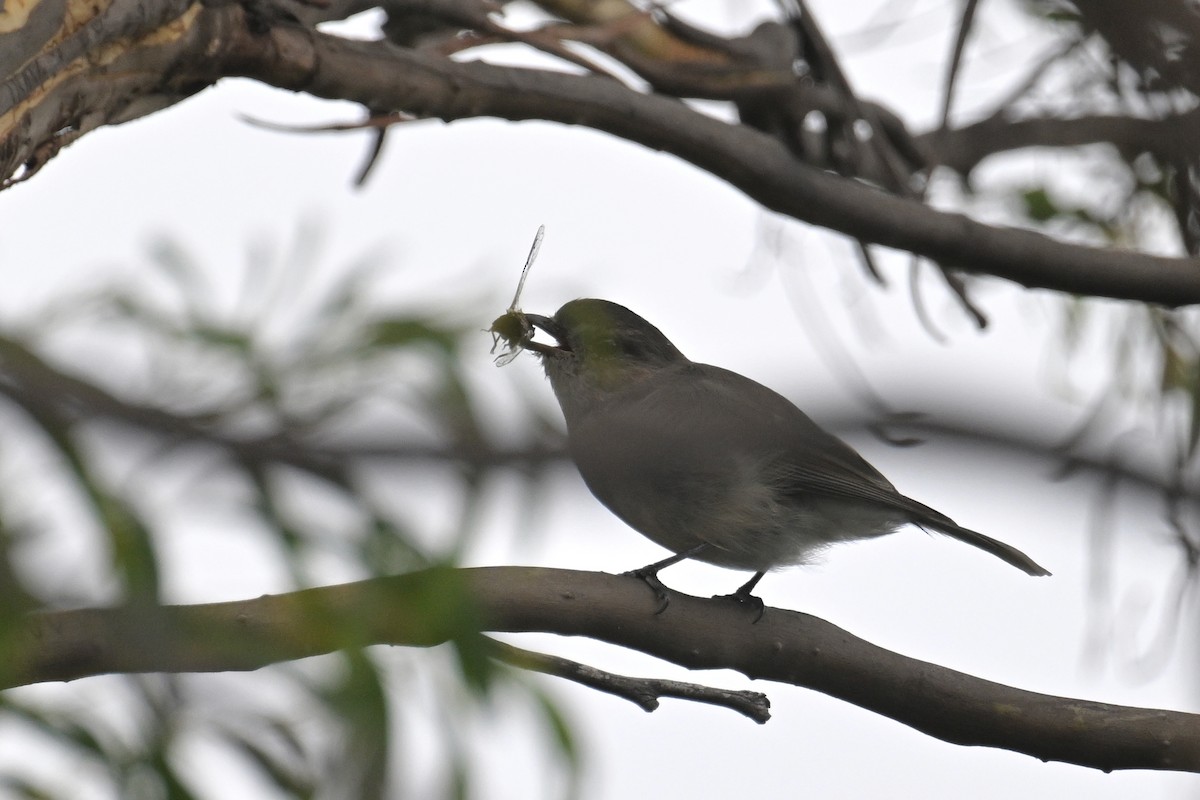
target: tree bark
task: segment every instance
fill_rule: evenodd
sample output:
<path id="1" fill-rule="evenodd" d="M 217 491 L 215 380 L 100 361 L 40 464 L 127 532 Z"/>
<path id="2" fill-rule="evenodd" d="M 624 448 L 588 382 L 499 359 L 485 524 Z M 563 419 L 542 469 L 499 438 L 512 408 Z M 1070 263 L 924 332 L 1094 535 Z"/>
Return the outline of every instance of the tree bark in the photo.
<path id="1" fill-rule="evenodd" d="M 466 644 L 481 631 L 542 632 L 591 638 L 634 649 L 691 669 L 733 669 L 753 678 L 807 687 L 845 700 L 952 743 L 1003 748 L 1037 757 L 1105 770 L 1152 769 L 1200 772 L 1200 716 L 1174 711 L 1123 707 L 1020 690 L 884 650 L 812 615 L 769 607 L 757 624 L 749 610 L 725 599 L 706 599 L 670 592 L 667 610 L 656 615 L 657 599 L 639 579 L 594 573 L 522 567 L 495 567 L 455 570 L 445 568 L 241 601 L 188 606 L 98 608 L 36 613 L 28 616 L 0 685 L 5 687 L 109 673 L 237 671 L 372 643 L 427 647 L 451 640 Z"/>
<path id="2" fill-rule="evenodd" d="M 478 117 L 549 121 L 586 126 L 674 155 L 722 179 L 768 209 L 869 242 L 916 253 L 952 270 L 993 275 L 1029 287 L 1147 302 L 1173 307 L 1200 303 L 1200 262 L 1062 242 L 1032 231 L 984 224 L 803 163 L 782 141 L 764 132 L 702 114 L 674 97 L 636 91 L 608 77 L 457 62 L 437 54 L 398 47 L 386 41 L 351 41 L 317 31 L 292 20 L 265 18 L 238 5 L 182 6 L 165 1 L 133 4 L 118 0 L 108 11 L 53 50 L 9 76 L 0 90 L 0 173 L 9 181 L 30 176 L 62 147 L 99 125 L 117 123 L 167 106 L 227 76 L 246 76 L 267 84 L 320 97 L 356 101 L 373 113 L 400 111 L 449 121 Z M 101 59 L 83 45 L 108 47 Z M 969 165 L 972 156 L 959 154 L 956 161 Z"/>

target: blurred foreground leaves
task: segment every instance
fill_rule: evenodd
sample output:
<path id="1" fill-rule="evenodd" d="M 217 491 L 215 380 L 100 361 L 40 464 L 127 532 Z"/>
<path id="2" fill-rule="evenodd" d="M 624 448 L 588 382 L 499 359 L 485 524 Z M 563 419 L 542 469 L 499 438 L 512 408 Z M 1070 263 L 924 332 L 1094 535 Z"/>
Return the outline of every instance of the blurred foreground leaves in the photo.
<path id="1" fill-rule="evenodd" d="M 291 589 L 455 563 L 474 526 L 486 472 L 497 467 L 519 466 L 522 486 L 535 492 L 544 466 L 557 461 L 561 450 L 549 425 L 532 413 L 522 420 L 523 444 L 490 442 L 463 363 L 463 347 L 487 345 L 479 321 L 494 316 L 480 299 L 441 313 L 399 311 L 379 300 L 377 267 L 363 260 L 324 282 L 313 260 L 318 242 L 305 230 L 283 258 L 266 251 L 250 254 L 236 293 L 209 281 L 210 272 L 169 241 L 155 245 L 152 269 L 130 284 L 79 292 L 0 332 L 0 524 L 0 644 L 10 621 L 31 608 L 229 598 L 192 596 L 221 561 L 179 563 L 179 528 L 221 520 L 250 542 L 262 564 L 229 564 L 233 571 L 262 572 L 264 589 Z M 358 650 L 235 676 L 112 676 L 60 686 L 37 686 L 0 694 L 0 738 L 9 752 L 28 751 L 30 757 L 0 758 L 0 785 L 7 797 L 75 798 L 86 783 L 93 797 L 156 798 L 223 796 L 222 779 L 198 764 L 225 763 L 272 797 L 473 796 L 471 765 L 459 726 L 489 706 L 498 682 L 515 689 L 545 726 L 548 752 L 560 754 L 570 784 L 578 756 L 561 712 L 539 691 L 494 665 L 478 635 L 466 635 L 447 648 L 412 659 L 399 652 Z M 462 588 L 449 579 L 431 583 L 425 605 L 431 619 L 467 612 Z M 430 763 L 401 764 L 403 739 L 418 739 Z M 314 608 L 314 623 L 353 627 L 354 620 L 326 619 Z M 416 505 L 433 506 L 437 522 L 422 521 Z M 447 703 L 462 714 L 430 712 Z"/>

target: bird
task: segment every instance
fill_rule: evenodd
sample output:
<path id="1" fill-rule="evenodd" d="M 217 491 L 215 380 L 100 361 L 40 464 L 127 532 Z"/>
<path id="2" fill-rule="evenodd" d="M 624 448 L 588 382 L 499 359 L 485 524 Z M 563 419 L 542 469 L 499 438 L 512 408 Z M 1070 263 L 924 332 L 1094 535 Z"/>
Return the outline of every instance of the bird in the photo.
<path id="1" fill-rule="evenodd" d="M 665 610 L 666 588 L 657 577 L 660 570 L 687 558 L 754 574 L 729 597 L 764 608 L 752 591 L 768 571 L 808 563 L 832 544 L 881 536 L 910 524 L 968 543 L 1035 577 L 1051 574 L 1019 549 L 960 525 L 946 515 L 899 492 L 888 479 L 846 443 L 822 428 L 783 395 L 734 371 L 689 360 L 657 327 L 621 304 L 586 297 L 565 303 L 552 317 L 520 312 L 529 325 L 520 347 L 538 356 L 565 419 L 568 450 L 589 490 L 618 518 L 674 555 L 630 572 L 651 586 Z M 536 340 L 537 330 L 549 335 L 553 344 Z"/>

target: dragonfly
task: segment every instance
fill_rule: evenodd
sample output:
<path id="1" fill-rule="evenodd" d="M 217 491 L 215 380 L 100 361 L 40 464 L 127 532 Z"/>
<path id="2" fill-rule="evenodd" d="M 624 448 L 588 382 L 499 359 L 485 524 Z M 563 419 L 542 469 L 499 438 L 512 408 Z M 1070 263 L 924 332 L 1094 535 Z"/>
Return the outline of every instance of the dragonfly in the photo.
<path id="1" fill-rule="evenodd" d="M 506 366 L 514 360 L 534 334 L 534 328 L 519 307 L 520 297 L 522 293 L 530 270 L 538 255 L 545 234 L 545 226 L 540 224 L 523 268 L 513 299 L 505 313 L 494 321 L 488 330 L 493 336 L 493 354 L 502 340 L 505 344 L 505 350 L 496 357 L 495 362 L 498 367 Z"/>

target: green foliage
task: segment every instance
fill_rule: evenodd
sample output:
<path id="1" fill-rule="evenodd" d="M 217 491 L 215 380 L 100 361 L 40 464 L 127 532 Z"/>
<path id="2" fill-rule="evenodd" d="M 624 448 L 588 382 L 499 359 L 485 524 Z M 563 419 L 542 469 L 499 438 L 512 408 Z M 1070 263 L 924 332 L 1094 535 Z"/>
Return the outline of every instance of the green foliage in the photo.
<path id="1" fill-rule="evenodd" d="M 446 648 L 457 668 L 438 685 L 475 709 L 486 706 L 500 678 L 453 564 L 470 529 L 487 465 L 474 455 L 490 451 L 462 363 L 465 340 L 483 341 L 480 321 L 490 314 L 411 313 L 380 305 L 372 288 L 373 263 L 362 261 L 324 288 L 311 261 L 317 242 L 305 230 L 288 257 L 252 254 L 240 296 L 224 298 L 203 269 L 171 242 L 156 243 L 151 278 L 63 298 L 23 328 L 0 332 L 0 403 L 20 411 L 1 424 L 20 428 L 25 443 L 56 466 L 55 479 L 85 517 L 89 551 L 104 553 L 104 562 L 75 565 L 101 574 L 100 586 L 60 596 L 12 557 L 12 542 L 37 550 L 37 537 L 14 539 L 3 499 L 10 489 L 0 484 L 0 589 L 0 644 L 13 621 L 37 605 L 88 602 L 156 603 L 175 595 L 162 555 L 171 548 L 169 514 L 153 500 L 157 477 L 178 470 L 204 475 L 194 490 L 211 493 L 214 482 L 233 488 L 217 498 L 270 548 L 292 588 L 330 583 L 329 569 L 363 578 L 425 569 L 420 591 L 400 605 L 431 631 L 460 631 Z M 212 712 L 205 677 L 130 676 L 89 679 L 51 695 L 0 694 L 0 722 L 28 731 L 68 760 L 88 765 L 88 775 L 102 775 L 111 797 L 185 799 L 204 795 L 184 755 L 197 737 L 215 744 L 281 797 L 397 798 L 410 788 L 396 765 L 408 704 L 400 701 L 396 685 L 416 680 L 417 659 L 398 671 L 396 662 L 352 646 L 313 665 L 284 665 L 247 677 L 293 699 L 282 708 L 247 694 L 235 711 Z M 379 471 L 426 480 L 435 469 L 463 488 L 446 524 L 431 532 L 373 484 Z M 473 797 L 470 762 L 452 722 L 444 719 L 445 796 Z M 61 797 L 66 780 L 16 771 L 0 775 L 0 786 L 16 797 Z M 574 765 L 573 745 L 562 714 L 530 685 L 527 700 L 555 725 L 552 746 Z M 309 624 L 332 626 L 341 642 L 369 641 L 371 632 L 317 608 L 305 610 Z M 82 701 L 99 680 L 119 700 L 121 724 Z"/>
<path id="2" fill-rule="evenodd" d="M 1001 188 L 1019 221 L 1065 239 L 1144 252 L 1200 255 L 1200 195 L 1190 126 L 1180 115 L 1178 128 L 1143 124 L 1178 114 L 1180 95 L 1192 96 L 1188 86 L 1175 82 L 1180 76 L 1160 75 L 1153 60 L 1159 53 L 1129 46 L 1156 18 L 1130 17 L 1123 26 L 1114 9 L 1077 7 L 1057 0 L 1026 0 L 1024 8 L 1056 38 L 1049 54 L 996 113 L 1017 121 L 1023 117 L 1123 119 L 1137 135 L 1114 138 L 1112 143 L 1060 149 L 1049 159 L 1067 158 L 1075 170 L 1056 168 L 1061 162 L 1050 160 L 1040 170 L 1041 180 Z M 1114 461 L 1124 439 L 1144 440 L 1150 428 L 1173 472 L 1172 483 L 1182 487 L 1200 455 L 1200 317 L 1191 309 L 1174 310 L 1078 297 L 1061 304 L 1061 361 L 1055 370 L 1059 376 L 1071 374 L 1073 360 L 1107 359 L 1104 384 L 1091 390 L 1092 409 L 1074 442 L 1109 439 Z M 1184 530 L 1177 518 L 1171 519 L 1180 545 L 1189 559 L 1196 546 L 1196 535 Z M 1062 180 L 1074 170 L 1083 180 Z"/>

